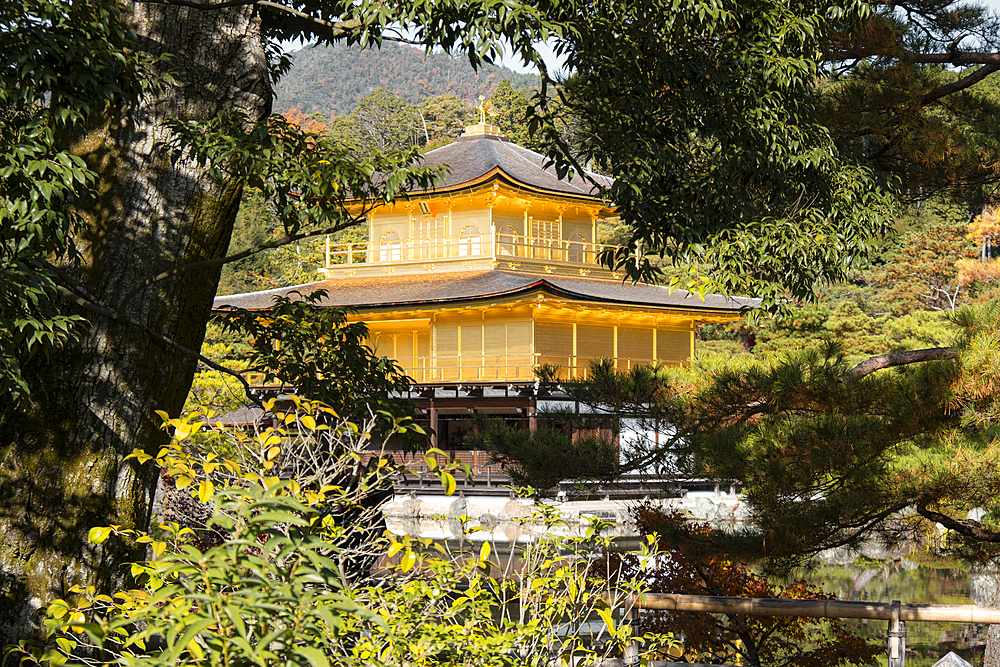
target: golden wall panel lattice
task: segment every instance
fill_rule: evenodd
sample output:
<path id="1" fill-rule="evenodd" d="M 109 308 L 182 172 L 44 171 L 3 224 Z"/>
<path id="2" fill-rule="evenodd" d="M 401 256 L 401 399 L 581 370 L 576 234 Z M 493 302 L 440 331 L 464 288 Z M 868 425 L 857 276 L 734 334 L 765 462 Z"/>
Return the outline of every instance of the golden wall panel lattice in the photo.
<path id="1" fill-rule="evenodd" d="M 537 354 L 537 361 L 539 365 L 545 364 L 567 368 L 572 365 L 573 349 L 573 324 L 560 324 L 548 322 L 536 322 L 534 328 L 535 350 Z"/>
<path id="2" fill-rule="evenodd" d="M 686 331 L 657 330 L 657 359 L 666 362 L 685 362 L 689 360 L 691 347 L 691 333 Z"/>
<path id="3" fill-rule="evenodd" d="M 617 327 L 617 358 L 619 362 L 618 367 L 623 368 L 629 367 L 639 364 L 650 363 L 654 358 L 654 335 L 652 329 L 646 329 L 623 327 Z"/>
<path id="4" fill-rule="evenodd" d="M 444 381 L 454 381 L 459 379 L 460 368 L 459 363 L 459 326 L 446 324 L 434 326 L 434 355 L 435 365 L 440 371 L 440 378 L 434 378 Z"/>
<path id="5" fill-rule="evenodd" d="M 614 328 L 609 326 L 577 325 L 577 356 L 581 361 L 602 358 L 614 358 Z"/>

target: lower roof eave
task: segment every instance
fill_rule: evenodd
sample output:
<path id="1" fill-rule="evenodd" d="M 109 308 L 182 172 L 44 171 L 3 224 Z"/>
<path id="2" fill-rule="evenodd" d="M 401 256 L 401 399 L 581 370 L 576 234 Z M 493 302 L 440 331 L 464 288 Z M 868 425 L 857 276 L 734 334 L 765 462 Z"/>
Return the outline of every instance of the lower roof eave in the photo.
<path id="1" fill-rule="evenodd" d="M 596 279 L 514 273 L 494 269 L 483 271 L 391 277 L 334 279 L 262 292 L 216 297 L 214 307 L 218 312 L 232 307 L 265 312 L 274 296 L 308 295 L 324 289 L 327 293 L 320 306 L 349 307 L 362 312 L 380 312 L 448 306 L 473 306 L 488 302 L 508 303 L 535 299 L 541 294 L 575 303 L 592 304 L 596 307 L 614 306 L 662 311 L 666 310 L 687 312 L 698 316 L 737 317 L 758 305 L 760 300 L 709 295 L 699 298 L 683 291 L 654 286 Z"/>

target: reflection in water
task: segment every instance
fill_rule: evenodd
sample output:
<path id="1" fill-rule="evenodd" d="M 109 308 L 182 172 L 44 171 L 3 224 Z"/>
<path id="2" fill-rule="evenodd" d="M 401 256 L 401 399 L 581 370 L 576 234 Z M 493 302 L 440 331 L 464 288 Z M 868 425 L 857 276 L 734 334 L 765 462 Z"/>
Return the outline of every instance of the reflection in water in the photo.
<path id="1" fill-rule="evenodd" d="M 797 573 L 796 577 L 821 586 L 826 592 L 836 594 L 838 599 L 865 601 L 899 601 L 910 603 L 956 604 L 960 605 L 981 604 L 974 598 L 969 572 L 956 563 L 950 568 L 920 566 L 907 560 L 886 563 L 885 567 L 863 567 L 824 565 Z M 956 623 L 907 622 L 906 627 L 907 667 L 928 667 L 951 650 L 975 665 L 982 665 L 988 626 Z M 875 637 L 885 638 L 886 624 L 882 621 L 849 620 L 852 626 L 866 629 Z M 980 577 L 977 588 L 988 589 L 988 581 Z M 995 596 L 998 580 L 994 573 L 992 584 Z"/>
<path id="2" fill-rule="evenodd" d="M 986 606 L 1000 606 L 1000 576 L 995 563 L 985 566 L 977 566 L 970 569 L 970 578 L 971 596 L 977 605 Z M 1000 664 L 1000 625 L 990 625 L 987 632 L 987 644 L 985 648 L 984 664 Z"/>

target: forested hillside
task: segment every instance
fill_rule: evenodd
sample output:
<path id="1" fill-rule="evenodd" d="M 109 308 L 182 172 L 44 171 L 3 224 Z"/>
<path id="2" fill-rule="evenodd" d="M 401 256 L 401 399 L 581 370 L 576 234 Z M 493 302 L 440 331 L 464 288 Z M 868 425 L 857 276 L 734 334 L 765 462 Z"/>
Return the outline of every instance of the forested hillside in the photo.
<path id="1" fill-rule="evenodd" d="M 965 306 L 983 304 L 996 299 L 1000 282 L 1000 260 L 994 259 L 991 241 L 996 219 L 990 211 L 971 220 L 967 208 L 952 203 L 932 200 L 899 212 L 894 234 L 884 240 L 881 253 L 870 266 L 857 266 L 848 282 L 828 286 L 819 293 L 817 301 L 792 307 L 784 317 L 721 327 L 709 326 L 701 328 L 702 352 L 735 352 L 752 349 L 755 357 L 766 360 L 820 346 L 826 341 L 837 342 L 852 362 L 890 351 L 953 345 L 960 330 L 949 323 L 949 315 Z"/>
<path id="2" fill-rule="evenodd" d="M 423 99 L 449 93 L 471 101 L 481 95 L 490 95 L 503 79 L 509 79 L 514 89 L 525 90 L 538 84 L 538 76 L 516 73 L 506 68 L 483 64 L 478 71 L 472 69 L 467 59 L 451 57 L 441 52 L 425 56 L 420 49 L 386 42 L 380 50 L 323 46 L 311 46 L 294 53 L 292 67 L 276 86 L 275 110 L 281 112 L 296 108 L 306 114 L 321 113 L 328 117 L 351 113 L 362 98 L 377 88 L 382 87 L 394 92 L 410 103 L 418 103 Z"/>

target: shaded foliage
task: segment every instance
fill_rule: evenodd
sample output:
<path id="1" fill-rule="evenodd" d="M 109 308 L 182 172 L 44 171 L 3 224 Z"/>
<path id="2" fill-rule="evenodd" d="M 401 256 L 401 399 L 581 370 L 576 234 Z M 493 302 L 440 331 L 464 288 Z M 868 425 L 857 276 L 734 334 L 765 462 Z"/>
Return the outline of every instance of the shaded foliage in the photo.
<path id="1" fill-rule="evenodd" d="M 848 21 L 866 14 L 866 6 L 857 4 L 818 7 L 813 3 L 772 3 L 665 6 L 638 3 L 623 5 L 595 3 L 574 27 L 577 33 L 558 41 L 575 75 L 559 92 L 559 108 L 537 97 L 532 125 L 563 171 L 572 167 L 571 150 L 555 131 L 566 112 L 575 116 L 580 160 L 617 179 L 606 195 L 616 203 L 623 222 L 632 228 L 630 241 L 674 261 L 701 261 L 710 265 L 709 282 L 693 281 L 697 288 L 758 295 L 773 306 L 787 291 L 796 297 L 811 297 L 824 282 L 844 278 L 849 265 L 868 255 L 874 242 L 887 230 L 891 204 L 868 170 L 841 158 L 831 134 L 815 117 L 819 96 L 814 84 L 820 72 L 816 54 L 822 43 Z M 638 272 L 653 271 L 647 260 Z M 613 263 L 623 263 L 624 257 L 608 258 Z"/>
<path id="2" fill-rule="evenodd" d="M 366 418 L 377 409 L 385 409 L 391 393 L 401 391 L 409 386 L 409 380 L 395 361 L 376 356 L 367 344 L 368 328 L 361 322 L 348 323 L 346 308 L 317 307 L 327 294 L 322 289 L 307 295 L 277 296 L 268 311 L 261 313 L 238 309 L 221 316 L 220 320 L 225 331 L 239 332 L 247 338 L 252 348 L 249 360 L 251 369 L 263 373 L 265 385 L 276 379 L 284 387 L 294 387 L 298 394 L 308 399 L 322 402 L 344 417 Z"/>
<path id="3" fill-rule="evenodd" d="M 689 661 L 710 664 L 741 664 L 756 667 L 822 667 L 840 665 L 872 665 L 884 650 L 880 643 L 866 641 L 841 620 L 655 611 L 642 613 L 639 626 L 646 630 L 659 631 L 669 627 L 683 637 L 684 658 Z M 780 585 L 751 570 L 746 563 L 719 548 L 707 553 L 702 546 L 706 542 L 718 543 L 725 536 L 707 524 L 690 522 L 684 515 L 666 512 L 647 503 L 634 508 L 633 515 L 641 535 L 654 538 L 662 552 L 648 575 L 651 592 L 717 596 L 814 600 L 835 599 L 817 587 L 800 581 Z"/>
<path id="4" fill-rule="evenodd" d="M 23 398 L 31 392 L 21 370 L 29 360 L 75 340 L 84 319 L 61 305 L 66 289 L 52 263 L 74 256 L 71 240 L 82 221 L 67 204 L 88 196 L 98 177 L 68 145 L 67 138 L 80 135 L 109 107 L 131 108 L 145 89 L 158 83 L 156 78 L 146 79 L 142 73 L 154 60 L 134 49 L 135 35 L 121 22 L 121 6 L 101 1 L 26 0 L 0 7 L 0 32 L 3 36 L 0 52 L 0 397 Z M 85 46 L 87 58 L 80 58 L 77 50 Z"/>

